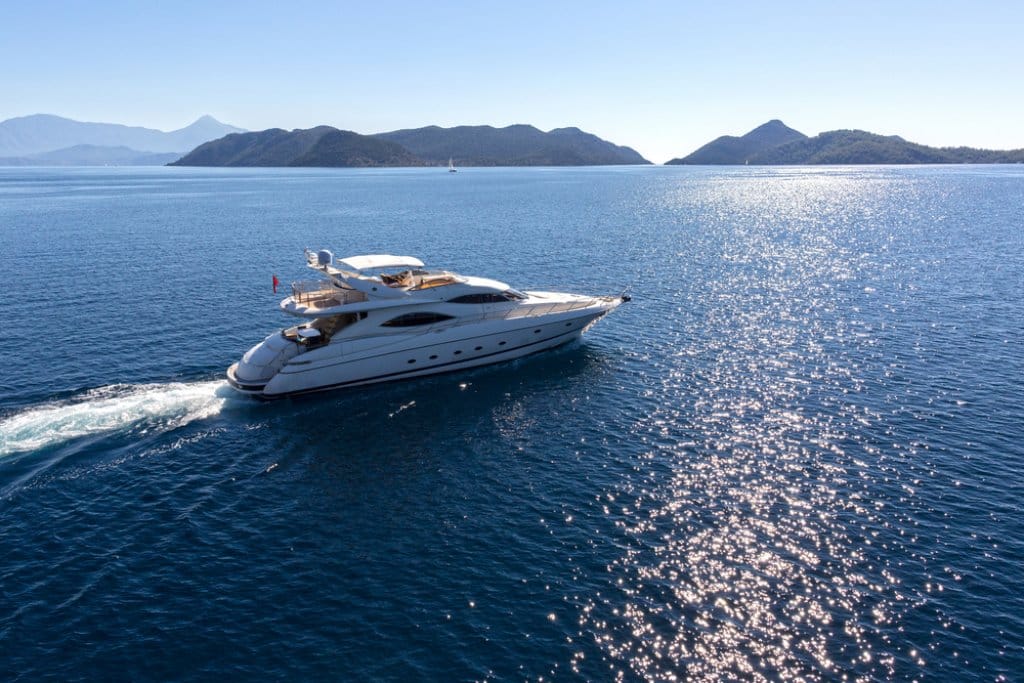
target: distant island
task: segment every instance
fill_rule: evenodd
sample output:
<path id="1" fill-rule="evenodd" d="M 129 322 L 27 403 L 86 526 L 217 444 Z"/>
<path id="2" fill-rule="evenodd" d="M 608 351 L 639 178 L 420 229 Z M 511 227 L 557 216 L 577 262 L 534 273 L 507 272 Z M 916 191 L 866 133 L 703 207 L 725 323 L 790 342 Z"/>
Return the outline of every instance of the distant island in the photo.
<path id="1" fill-rule="evenodd" d="M 106 146 L 82 144 L 47 152 L 17 157 L 0 157 L 0 166 L 109 166 L 113 165 L 136 166 L 161 166 L 180 158 L 181 154 L 177 152 L 150 152 L 133 149 L 123 146 Z"/>
<path id="2" fill-rule="evenodd" d="M 1024 149 L 1007 151 L 985 150 L 965 147 L 937 148 L 909 142 L 898 136 L 884 136 L 858 130 L 836 130 L 809 137 L 787 126 L 781 120 L 772 120 L 739 137 L 723 135 L 685 157 L 670 160 L 667 165 L 795 165 L 920 164 L 995 163 L 1024 163 Z"/>
<path id="3" fill-rule="evenodd" d="M 105 123 L 83 122 L 48 114 L 36 114 L 0 121 L 0 165 L 13 166 L 36 165 L 40 166 L 83 165 L 164 165 L 206 141 L 244 130 L 218 121 L 210 116 L 203 116 L 184 128 L 168 132 L 142 127 Z"/>
<path id="4" fill-rule="evenodd" d="M 294 166 L 343 167 L 429 166 L 446 164 L 451 158 L 457 166 L 558 166 L 651 164 L 633 149 L 616 145 L 576 128 L 563 128 L 545 132 L 528 125 L 514 125 L 502 128 L 488 126 L 428 127 L 365 135 L 326 126 L 288 131 L 277 129 L 248 133 L 235 133 L 203 144 L 169 166 Z"/>

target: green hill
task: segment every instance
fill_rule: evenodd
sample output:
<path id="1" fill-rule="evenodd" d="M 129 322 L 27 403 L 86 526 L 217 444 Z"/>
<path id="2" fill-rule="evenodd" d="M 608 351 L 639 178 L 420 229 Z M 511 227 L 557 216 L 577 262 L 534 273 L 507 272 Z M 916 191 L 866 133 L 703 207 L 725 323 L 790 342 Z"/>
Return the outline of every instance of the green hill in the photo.
<path id="1" fill-rule="evenodd" d="M 967 148 L 937 148 L 909 142 L 898 136 L 884 136 L 857 130 L 838 130 L 826 132 L 814 137 L 790 143 L 766 150 L 751 157 L 748 163 L 769 165 L 862 164 L 940 164 L 963 163 L 1024 163 L 1024 150 L 998 151 Z"/>
<path id="2" fill-rule="evenodd" d="M 776 119 L 768 122 L 740 137 L 730 136 L 722 136 L 700 148 L 686 157 L 670 160 L 666 165 L 711 165 L 747 163 L 753 156 L 780 145 L 808 139 L 806 135 L 786 126 L 782 121 Z"/>
<path id="3" fill-rule="evenodd" d="M 868 164 L 940 164 L 963 163 L 1024 163 L 1024 150 L 998 151 L 964 147 L 950 148 L 937 148 L 909 142 L 898 136 L 884 136 L 858 130 L 836 130 L 809 137 L 785 126 L 781 121 L 773 120 L 740 137 L 726 136 L 718 138 L 685 157 L 671 160 L 667 164 L 706 164 L 809 165 L 826 164 L 845 165 Z"/>
<path id="4" fill-rule="evenodd" d="M 320 126 L 315 128 L 289 131 L 274 129 L 251 133 L 236 133 L 206 143 L 169 165 L 184 166 L 219 166 L 270 167 L 305 166 L 330 167 L 402 166 L 424 165 L 422 161 L 396 143 L 327 126 Z"/>
<path id="5" fill-rule="evenodd" d="M 446 163 L 450 157 L 459 166 L 544 166 L 650 164 L 632 148 L 616 145 L 574 127 L 557 129 L 544 132 L 532 126 L 519 124 L 500 128 L 489 126 L 462 126 L 447 128 L 433 126 L 380 133 L 376 137 L 398 143 L 423 159 L 437 164 Z"/>

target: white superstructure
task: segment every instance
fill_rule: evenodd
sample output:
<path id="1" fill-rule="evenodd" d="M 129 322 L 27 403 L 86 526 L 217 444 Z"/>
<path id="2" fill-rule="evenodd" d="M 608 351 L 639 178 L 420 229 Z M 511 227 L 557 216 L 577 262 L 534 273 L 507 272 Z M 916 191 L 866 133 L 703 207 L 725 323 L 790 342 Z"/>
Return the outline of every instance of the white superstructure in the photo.
<path id="1" fill-rule="evenodd" d="M 551 292 L 520 292 L 503 283 L 485 278 L 463 276 L 447 271 L 427 270 L 417 258 L 387 255 L 356 256 L 335 260 L 329 251 L 307 252 L 307 265 L 326 276 L 319 281 L 292 283 L 292 295 L 280 302 L 282 311 L 307 320 L 299 325 L 273 333 L 251 349 L 227 371 L 228 381 L 237 391 L 268 399 L 331 389 L 415 377 L 500 362 L 558 346 L 579 337 L 593 323 L 629 297 L 608 296 L 593 297 Z"/>

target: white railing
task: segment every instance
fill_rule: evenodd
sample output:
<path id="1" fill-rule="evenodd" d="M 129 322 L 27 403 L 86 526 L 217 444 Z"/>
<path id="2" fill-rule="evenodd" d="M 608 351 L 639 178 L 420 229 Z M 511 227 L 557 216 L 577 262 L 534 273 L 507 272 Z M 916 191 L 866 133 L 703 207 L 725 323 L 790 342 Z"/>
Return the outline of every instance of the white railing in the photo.
<path id="1" fill-rule="evenodd" d="M 356 290 L 342 289 L 334 286 L 332 282 L 324 280 L 296 281 L 291 284 L 293 299 L 298 303 L 310 305 L 320 304 L 322 308 L 325 304 L 332 306 L 367 301 L 367 294 Z"/>

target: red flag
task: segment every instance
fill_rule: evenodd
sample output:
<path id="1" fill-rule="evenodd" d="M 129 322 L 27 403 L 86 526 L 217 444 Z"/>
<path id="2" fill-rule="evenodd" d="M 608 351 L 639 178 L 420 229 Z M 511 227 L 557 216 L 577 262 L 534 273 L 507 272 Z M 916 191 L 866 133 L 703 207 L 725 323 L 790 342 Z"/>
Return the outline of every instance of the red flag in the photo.
<path id="1" fill-rule="evenodd" d="M 273 291 L 276 295 L 278 284 L 279 286 L 279 281 L 275 273 L 272 277 L 273 289 Z"/>

